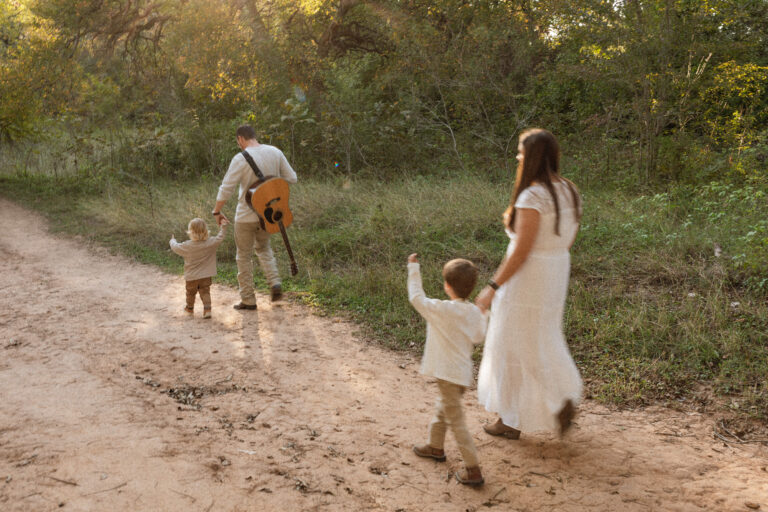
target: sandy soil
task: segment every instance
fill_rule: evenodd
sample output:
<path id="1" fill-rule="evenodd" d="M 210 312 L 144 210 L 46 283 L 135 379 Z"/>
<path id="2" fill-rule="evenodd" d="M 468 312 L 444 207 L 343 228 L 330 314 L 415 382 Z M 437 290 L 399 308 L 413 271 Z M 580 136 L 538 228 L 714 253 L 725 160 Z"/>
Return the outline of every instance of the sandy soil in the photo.
<path id="1" fill-rule="evenodd" d="M 526 435 L 518 442 L 485 436 L 480 426 L 492 417 L 476 405 L 474 390 L 466 396 L 468 422 L 478 444 L 487 483 L 480 491 L 460 486 L 449 476 L 460 464 L 455 444 L 449 434 L 446 464 L 420 459 L 411 452 L 412 443 L 423 441 L 437 389 L 418 374 L 418 362 L 413 356 L 385 351 L 356 337 L 354 327 L 336 319 L 323 318 L 296 304 L 272 305 L 260 296 L 258 312 L 238 313 L 230 307 L 239 299 L 235 290 L 214 285 L 214 320 L 183 315 L 183 280 L 80 243 L 50 235 L 40 217 L 0 199 L 0 213 L 7 223 L 0 238 L 0 509 L 5 511 L 84 510 L 223 511 L 299 510 L 475 511 L 487 509 L 529 511 L 739 510 L 768 509 L 768 448 L 759 444 L 733 445 L 712 439 L 713 417 L 658 408 L 616 413 L 587 401 L 571 434 L 563 441 L 549 435 Z"/>

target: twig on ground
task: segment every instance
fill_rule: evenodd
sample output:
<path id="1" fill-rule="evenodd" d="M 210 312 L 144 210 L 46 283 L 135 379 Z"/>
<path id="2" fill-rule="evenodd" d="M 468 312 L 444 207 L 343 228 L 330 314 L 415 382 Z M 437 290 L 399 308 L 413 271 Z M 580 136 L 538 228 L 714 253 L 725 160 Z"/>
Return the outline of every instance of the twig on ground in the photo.
<path id="1" fill-rule="evenodd" d="M 210 512 L 211 508 L 212 509 L 215 502 L 215 500 L 212 500 L 211 504 L 208 507 L 205 512 Z"/>
<path id="2" fill-rule="evenodd" d="M 657 435 L 675 437 L 696 437 L 692 434 L 682 434 L 678 432 L 653 432 Z"/>
<path id="3" fill-rule="evenodd" d="M 127 485 L 128 483 L 129 482 L 125 482 L 123 483 L 118 485 L 110 488 L 88 493 L 82 495 L 83 497 L 97 494 L 107 492 L 121 488 Z"/>
<path id="4" fill-rule="evenodd" d="M 713 429 L 715 436 L 722 440 L 724 442 L 730 444 L 748 444 L 755 443 L 764 444 L 768 445 L 768 439 L 753 439 L 745 440 L 740 437 L 732 432 L 725 426 L 722 420 L 719 423 L 720 428 L 727 434 L 736 440 L 731 440 L 727 439 L 722 435 L 714 427 Z"/>
<path id="5" fill-rule="evenodd" d="M 499 495 L 506 490 L 506 487 L 503 487 L 498 491 L 490 498 L 486 501 L 482 503 L 482 505 L 489 508 L 497 505 L 503 503 L 509 503 L 509 499 L 502 499 L 504 500 L 498 498 Z"/>
<path id="6" fill-rule="evenodd" d="M 719 424 L 720 424 L 721 429 L 730 436 L 738 440 L 739 442 L 743 442 L 743 440 L 738 436 L 730 431 L 725 425 L 723 420 L 720 420 Z"/>
<path id="7" fill-rule="evenodd" d="M 734 443 L 734 442 L 728 439 L 727 439 L 718 432 L 715 429 L 714 434 L 714 435 L 725 443 Z"/>
<path id="8" fill-rule="evenodd" d="M 174 490 L 175 489 L 169 489 L 173 492 L 180 495 L 188 498 L 191 499 L 193 503 L 195 503 L 197 499 L 185 493 Z"/>
<path id="9" fill-rule="evenodd" d="M 432 495 L 432 493 L 430 493 L 406 481 L 404 481 L 399 484 L 396 488 L 403 485 L 407 485 L 423 493 L 428 495 Z"/>
<path id="10" fill-rule="evenodd" d="M 51 476 L 49 476 L 47 477 L 58 482 L 63 483 L 69 485 L 75 486 L 79 485 L 75 482 L 61 479 Z"/>
<path id="11" fill-rule="evenodd" d="M 34 461 L 37 457 L 39 455 L 35 454 L 34 454 L 28 458 L 21 461 L 16 464 L 16 467 L 23 467 L 28 465 Z"/>

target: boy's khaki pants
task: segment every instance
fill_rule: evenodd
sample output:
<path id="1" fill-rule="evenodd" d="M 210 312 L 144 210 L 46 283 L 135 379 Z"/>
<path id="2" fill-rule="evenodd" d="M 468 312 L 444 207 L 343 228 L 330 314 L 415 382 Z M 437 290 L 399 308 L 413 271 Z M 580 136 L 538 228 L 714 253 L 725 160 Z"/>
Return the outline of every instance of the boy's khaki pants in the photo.
<path id="1" fill-rule="evenodd" d="M 270 244 L 270 234 L 262 230 L 259 223 L 235 222 L 234 235 L 236 247 L 236 259 L 238 275 L 239 290 L 243 304 L 256 305 L 253 277 L 253 254 L 255 250 L 266 279 L 270 287 L 280 284 L 278 269 Z"/>
<path id="2" fill-rule="evenodd" d="M 472 438 L 466 426 L 461 400 L 466 387 L 442 380 L 437 379 L 439 395 L 436 405 L 436 414 L 429 424 L 429 444 L 432 448 L 443 449 L 447 427 L 450 427 L 455 437 L 464 462 L 467 467 L 477 467 L 479 463 L 476 449 Z"/>
<path id="3" fill-rule="evenodd" d="M 209 277 L 195 280 L 186 281 L 186 301 L 187 309 L 192 310 L 194 306 L 196 295 L 199 292 L 202 301 L 204 306 L 204 310 L 211 311 L 211 299 L 210 290 L 213 278 Z"/>

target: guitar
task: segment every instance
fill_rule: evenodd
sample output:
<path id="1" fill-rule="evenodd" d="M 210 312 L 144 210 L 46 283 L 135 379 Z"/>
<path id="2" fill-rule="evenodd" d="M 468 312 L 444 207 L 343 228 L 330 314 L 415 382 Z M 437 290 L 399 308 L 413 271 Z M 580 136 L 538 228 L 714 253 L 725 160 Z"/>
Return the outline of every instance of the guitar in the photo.
<path id="1" fill-rule="evenodd" d="M 281 178 L 275 177 L 265 177 L 249 154 L 244 150 L 242 154 L 258 177 L 258 181 L 246 191 L 245 200 L 257 215 L 262 229 L 271 234 L 280 232 L 287 250 L 291 264 L 291 275 L 294 276 L 298 273 L 298 269 L 286 230 L 293 222 L 293 215 L 289 207 L 290 188 L 288 182 Z"/>

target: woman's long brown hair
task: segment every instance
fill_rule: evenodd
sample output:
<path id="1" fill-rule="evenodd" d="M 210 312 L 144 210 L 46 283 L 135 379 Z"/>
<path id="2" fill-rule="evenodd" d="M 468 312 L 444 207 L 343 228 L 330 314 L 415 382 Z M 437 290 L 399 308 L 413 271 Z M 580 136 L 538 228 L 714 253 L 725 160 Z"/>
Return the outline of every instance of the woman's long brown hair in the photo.
<path id="1" fill-rule="evenodd" d="M 543 129 L 530 129 L 521 134 L 519 140 L 523 148 L 523 159 L 518 165 L 515 185 L 512 194 L 510 204 L 505 213 L 509 229 L 513 231 L 516 214 L 515 204 L 520 194 L 534 182 L 539 182 L 547 188 L 553 199 L 556 213 L 555 232 L 559 236 L 560 209 L 553 183 L 555 181 L 562 181 L 566 183 L 571 193 L 574 208 L 576 212 L 577 221 L 580 221 L 580 200 L 579 195 L 574 184 L 559 174 L 560 151 L 558 142 L 552 133 Z"/>

